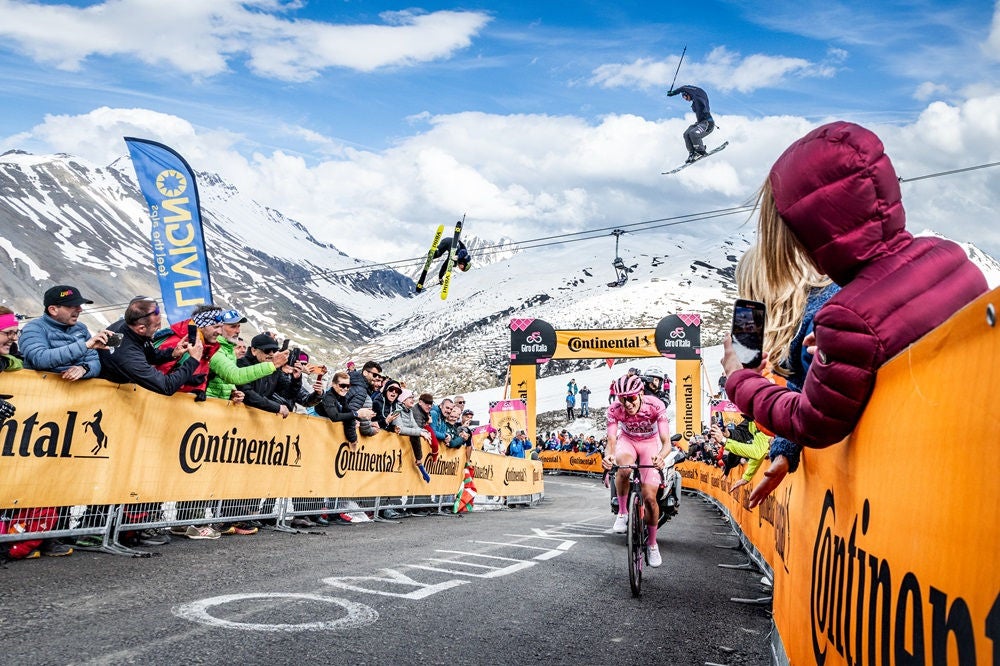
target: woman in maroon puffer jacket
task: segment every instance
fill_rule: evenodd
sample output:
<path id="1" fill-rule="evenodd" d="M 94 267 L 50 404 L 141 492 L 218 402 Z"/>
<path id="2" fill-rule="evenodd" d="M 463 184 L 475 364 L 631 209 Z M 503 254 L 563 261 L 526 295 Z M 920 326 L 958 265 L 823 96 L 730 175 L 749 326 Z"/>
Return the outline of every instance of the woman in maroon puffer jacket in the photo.
<path id="1" fill-rule="evenodd" d="M 727 377 L 726 392 L 737 405 L 763 427 L 807 447 L 827 447 L 852 433 L 873 391 L 877 369 L 987 290 L 986 279 L 956 243 L 936 238 L 915 238 L 906 231 L 898 179 L 878 137 L 863 127 L 842 121 L 819 127 L 791 145 L 774 164 L 762 192 L 757 242 L 767 271 L 775 275 L 796 254 L 804 253 L 821 272 L 843 288 L 818 311 L 815 320 L 816 354 L 800 394 L 767 381 L 757 369 L 743 369 L 727 337 L 723 362 Z"/>

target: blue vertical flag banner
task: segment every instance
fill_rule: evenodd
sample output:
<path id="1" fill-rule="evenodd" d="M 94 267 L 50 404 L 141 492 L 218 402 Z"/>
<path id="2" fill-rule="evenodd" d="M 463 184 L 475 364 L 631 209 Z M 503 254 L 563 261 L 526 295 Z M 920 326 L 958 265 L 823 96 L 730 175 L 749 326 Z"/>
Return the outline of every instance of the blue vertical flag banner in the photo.
<path id="1" fill-rule="evenodd" d="M 170 323 L 176 323 L 188 318 L 194 306 L 212 302 L 210 277 L 201 218 L 200 205 L 194 173 L 183 157 L 165 145 L 145 139 L 125 137 L 140 188 L 148 204 L 152 223 L 150 237 L 155 269 L 161 290 L 163 309 Z"/>

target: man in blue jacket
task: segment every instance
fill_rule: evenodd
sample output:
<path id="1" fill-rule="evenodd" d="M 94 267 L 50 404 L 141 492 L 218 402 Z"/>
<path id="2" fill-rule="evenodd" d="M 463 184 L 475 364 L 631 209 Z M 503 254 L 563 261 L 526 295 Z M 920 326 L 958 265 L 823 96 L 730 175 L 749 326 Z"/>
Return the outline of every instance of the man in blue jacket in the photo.
<path id="1" fill-rule="evenodd" d="M 40 317 L 29 321 L 22 329 L 19 340 L 19 349 L 24 358 L 24 366 L 29 369 L 44 370 L 61 373 L 62 378 L 71 381 L 96 377 L 100 374 L 101 367 L 97 349 L 106 349 L 110 331 L 104 330 L 92 336 L 86 326 L 78 321 L 83 304 L 93 304 L 91 300 L 85 299 L 76 288 L 68 285 L 56 285 L 45 292 L 43 300 L 44 314 Z"/>

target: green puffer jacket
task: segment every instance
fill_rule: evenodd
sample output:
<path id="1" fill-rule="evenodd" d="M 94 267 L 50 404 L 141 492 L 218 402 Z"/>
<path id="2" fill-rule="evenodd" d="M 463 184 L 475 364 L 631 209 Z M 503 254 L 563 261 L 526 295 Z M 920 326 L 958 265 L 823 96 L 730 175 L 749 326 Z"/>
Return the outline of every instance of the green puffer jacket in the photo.
<path id="1" fill-rule="evenodd" d="M 206 390 L 206 396 L 218 398 L 229 399 L 230 395 L 237 385 L 247 384 L 273 373 L 276 369 L 273 363 L 268 361 L 249 366 L 238 367 L 233 343 L 219 335 L 218 341 L 219 349 L 211 358 L 209 364 L 210 375 Z"/>

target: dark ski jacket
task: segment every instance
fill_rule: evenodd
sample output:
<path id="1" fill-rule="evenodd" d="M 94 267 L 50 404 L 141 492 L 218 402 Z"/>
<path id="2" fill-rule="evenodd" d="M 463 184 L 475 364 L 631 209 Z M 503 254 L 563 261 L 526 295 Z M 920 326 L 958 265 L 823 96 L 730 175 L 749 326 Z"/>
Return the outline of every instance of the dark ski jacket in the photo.
<path id="1" fill-rule="evenodd" d="M 813 322 L 818 351 L 807 372 L 801 393 L 771 383 L 751 369 L 738 370 L 727 379 L 726 392 L 739 408 L 767 430 L 807 447 L 825 447 L 840 441 L 854 430 L 872 393 L 879 368 L 989 289 L 985 277 L 957 243 L 937 238 L 915 238 L 907 231 L 898 178 L 878 136 L 855 124 L 839 121 L 819 127 L 791 145 L 778 159 L 770 171 L 769 179 L 778 213 L 822 273 L 842 287 L 817 313 Z"/>
<path id="2" fill-rule="evenodd" d="M 686 93 L 692 97 L 692 109 L 698 122 L 709 121 L 714 121 L 711 115 L 709 105 L 709 100 L 706 92 L 700 88 L 689 85 L 685 85 L 675 90 L 681 94 Z"/>
<path id="3" fill-rule="evenodd" d="M 272 413 L 278 413 L 282 404 L 290 410 L 294 410 L 294 404 L 299 396 L 302 386 L 301 376 L 297 378 L 280 370 L 259 378 L 249 383 L 240 385 L 236 388 L 244 393 L 244 403 L 249 406 Z M 249 350 L 242 358 L 237 359 L 237 367 L 249 367 L 259 363 Z"/>
<path id="4" fill-rule="evenodd" d="M 122 335 L 122 342 L 118 347 L 97 350 L 101 361 L 100 377 L 115 383 L 134 383 L 145 389 L 164 395 L 172 395 L 179 390 L 181 386 L 190 380 L 199 366 L 199 361 L 186 354 L 181 362 L 173 364 L 168 373 L 162 372 L 155 367 L 172 361 L 173 347 L 156 349 L 151 340 L 136 333 L 121 319 L 107 328 Z"/>

